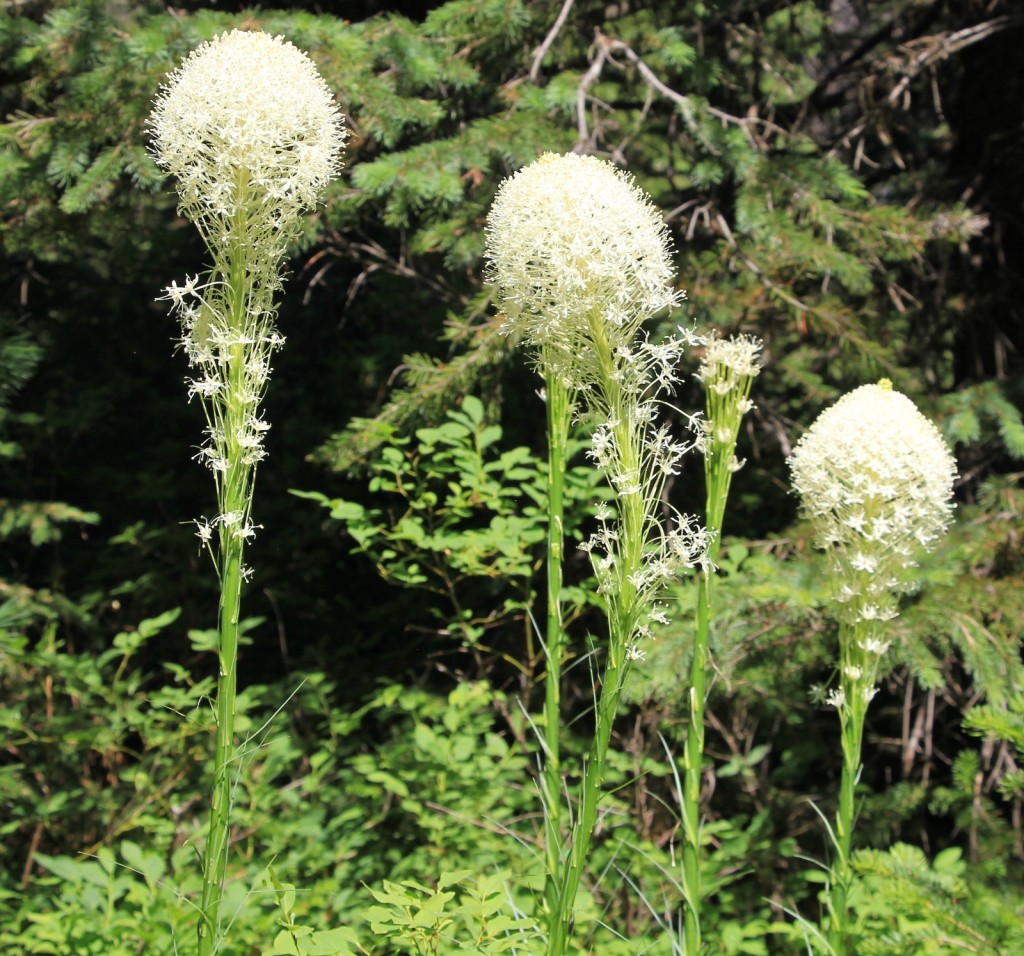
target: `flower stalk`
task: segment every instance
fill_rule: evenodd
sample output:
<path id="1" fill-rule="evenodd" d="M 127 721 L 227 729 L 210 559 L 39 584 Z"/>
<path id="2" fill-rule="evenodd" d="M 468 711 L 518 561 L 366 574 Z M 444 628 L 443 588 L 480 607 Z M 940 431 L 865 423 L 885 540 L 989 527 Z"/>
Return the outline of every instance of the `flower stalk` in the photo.
<path id="1" fill-rule="evenodd" d="M 705 341 L 705 353 L 698 374 L 705 391 L 705 416 L 703 423 L 708 439 L 704 457 L 706 492 L 705 519 L 708 538 L 708 562 L 698 577 L 698 596 L 689 693 L 689 725 L 684 751 L 682 810 L 684 837 L 683 853 L 684 937 L 686 955 L 695 956 L 701 951 L 701 912 L 704 893 L 701 875 L 702 848 L 700 802 L 705 742 L 705 707 L 714 571 L 720 546 L 725 510 L 733 474 L 744 464 L 736 459 L 735 449 L 743 416 L 754 407 L 749 398 L 752 382 L 760 370 L 758 355 L 762 343 L 753 337 L 741 335 L 724 341 L 712 336 Z"/>
<path id="2" fill-rule="evenodd" d="M 181 343 L 194 376 L 188 380 L 190 400 L 198 395 L 207 418 L 206 440 L 196 457 L 212 471 L 217 491 L 218 515 L 197 521 L 197 535 L 213 559 L 220 584 L 214 762 L 197 936 L 199 956 L 210 956 L 224 948 L 220 909 L 227 869 L 232 793 L 238 767 L 234 736 L 241 592 L 250 572 L 244 562 L 246 544 L 257 534 L 251 515 L 256 466 L 267 455 L 262 443 L 270 424 L 260 415 L 274 353 L 285 341 L 275 328 L 277 294 L 288 243 L 297 236 L 303 211 L 316 205 L 325 186 L 338 171 L 345 133 L 332 95 L 307 56 L 280 38 L 256 32 L 232 31 L 199 46 L 169 78 L 157 97 L 150 121 L 156 162 L 176 177 L 181 213 L 198 228 L 213 262 L 207 275 L 169 286 L 164 297 L 182 323 Z"/>
<path id="3" fill-rule="evenodd" d="M 546 563 L 545 697 L 543 711 L 544 743 L 544 761 L 541 788 L 544 811 L 546 865 L 545 900 L 549 913 L 557 907 L 558 887 L 562 869 L 562 781 L 560 737 L 561 731 L 561 671 L 566 652 L 566 642 L 560 597 L 563 580 L 564 538 L 564 487 L 569 431 L 575 402 L 572 392 L 555 373 L 545 372 L 545 398 L 547 418 L 548 462 L 548 485 Z"/>
<path id="4" fill-rule="evenodd" d="M 676 381 L 679 354 L 692 338 L 687 332 L 654 345 L 642 334 L 643 321 L 684 298 L 674 289 L 666 226 L 646 195 L 616 167 L 590 156 L 548 154 L 502 183 L 487 221 L 489 273 L 508 331 L 531 347 L 551 395 L 559 389 L 576 396 L 580 421 L 592 430 L 591 457 L 607 476 L 616 506 L 598 512 L 598 530 L 579 547 L 590 554 L 607 623 L 607 648 L 595 705 L 595 728 L 565 851 L 561 847 L 561 814 L 546 807 L 548 955 L 561 956 L 571 943 L 575 904 L 596 826 L 613 726 L 629 665 L 644 658 L 643 641 L 651 636 L 651 622 L 665 619 L 655 599 L 671 578 L 706 562 L 706 536 L 689 518 L 673 513 L 666 522 L 662 492 L 668 475 L 677 474 L 681 456 L 704 440 L 699 428 L 693 442 L 678 441 L 657 421 L 662 395 Z M 562 655 L 550 653 L 564 637 L 559 619 L 557 640 L 548 639 L 549 665 L 545 720 L 547 734 L 553 739 L 552 674 L 559 674 Z M 561 527 L 549 533 L 549 597 L 562 574 L 550 565 L 561 560 Z M 558 746 L 546 743 L 545 801 L 562 775 L 551 759 Z M 554 431 L 563 421 L 549 409 L 549 426 Z M 548 447 L 557 447 L 562 436 L 551 433 Z M 553 625 L 556 611 L 549 605 L 549 625 Z"/>
<path id="5" fill-rule="evenodd" d="M 835 826 L 835 857 L 831 868 L 828 907 L 828 937 L 835 953 L 841 956 L 853 952 L 849 935 L 847 902 L 853 875 L 851 864 L 852 838 L 855 820 L 855 788 L 861 773 L 863 733 L 868 707 L 877 691 L 876 684 L 880 662 L 889 645 L 879 638 L 877 622 L 861 620 L 853 623 L 840 623 L 840 649 L 839 688 L 830 692 L 829 701 L 836 710 L 840 721 L 841 747 L 843 758 L 839 797 Z"/>
<path id="6" fill-rule="evenodd" d="M 578 806 L 571 830 L 568 859 L 559 879 L 547 950 L 549 956 L 566 953 L 572 931 L 574 906 L 595 830 L 612 731 L 629 665 L 643 653 L 636 646 L 639 618 L 643 611 L 636 585 L 642 572 L 649 528 L 640 493 L 620 497 L 615 534 L 620 546 L 612 561 L 616 567 L 613 579 L 610 572 L 603 583 L 608 631 L 608 645 L 598 696 L 595 702 L 596 724 L 591 746 L 585 761 Z M 634 419 L 635 406 L 616 384 L 614 363 L 610 362 L 601 393 L 614 417 L 610 437 L 624 474 L 639 473 L 642 432 L 636 428 Z M 601 333 L 599 317 L 592 325 L 597 336 Z"/>
<path id="7" fill-rule="evenodd" d="M 859 387 L 822 413 L 798 443 L 789 461 L 795 488 L 813 528 L 816 545 L 826 552 L 834 611 L 839 623 L 839 684 L 828 692 L 827 701 L 839 714 L 843 762 L 828 899 L 828 940 L 836 956 L 852 956 L 857 948 L 848 910 L 848 898 L 853 875 L 850 863 L 855 815 L 855 787 L 860 775 L 864 724 L 868 707 L 875 693 L 880 663 L 890 644 L 884 638 L 885 623 L 899 615 L 899 596 L 915 587 L 912 573 L 918 552 L 934 549 L 952 519 L 951 497 L 956 468 L 953 456 L 935 426 L 922 415 L 912 402 L 884 379 L 877 384 Z"/>

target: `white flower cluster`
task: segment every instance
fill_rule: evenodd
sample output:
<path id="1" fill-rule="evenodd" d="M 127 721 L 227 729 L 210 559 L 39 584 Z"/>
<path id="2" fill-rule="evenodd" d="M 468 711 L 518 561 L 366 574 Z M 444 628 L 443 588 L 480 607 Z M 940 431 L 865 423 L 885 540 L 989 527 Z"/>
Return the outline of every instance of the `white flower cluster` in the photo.
<path id="1" fill-rule="evenodd" d="M 169 77 L 156 100 L 150 121 L 157 163 L 177 178 L 182 212 L 209 236 L 235 228 L 232 222 L 240 210 L 274 228 L 290 231 L 302 211 L 314 207 L 327 183 L 338 173 L 346 132 L 333 96 L 309 57 L 279 36 L 237 30 L 221 35 L 195 49 Z"/>
<path id="2" fill-rule="evenodd" d="M 316 204 L 326 184 L 337 174 L 346 133 L 331 93 L 309 58 L 281 37 L 235 30 L 201 45 L 171 74 L 158 96 L 150 119 L 156 162 L 176 177 L 182 212 L 201 230 L 214 262 L 204 281 L 197 276 L 166 288 L 164 297 L 182 323 L 182 343 L 194 376 L 187 380 L 189 399 L 199 396 L 207 417 L 206 441 L 196 457 L 212 470 L 217 486 L 221 515 L 198 523 L 198 538 L 208 546 L 216 528 L 222 541 L 249 542 L 258 527 L 249 519 L 254 468 L 266 455 L 263 438 L 270 426 L 259 412 L 271 370 L 271 356 L 285 341 L 275 328 L 275 295 L 281 288 L 280 265 L 301 213 Z"/>
<path id="3" fill-rule="evenodd" d="M 816 543 L 828 553 L 841 619 L 849 623 L 888 620 L 898 615 L 898 594 L 911 586 L 906 571 L 915 566 L 914 556 L 921 550 L 931 550 L 950 523 L 953 508 L 951 497 L 956 468 L 952 454 L 934 425 L 919 412 L 914 403 L 884 380 L 876 385 L 865 385 L 849 393 L 822 414 L 799 441 L 789 461 L 794 486 L 815 529 Z"/>
<path id="4" fill-rule="evenodd" d="M 171 302 L 171 311 L 179 316 L 183 330 L 182 345 L 196 376 L 187 380 L 189 399 L 199 395 L 207 415 L 207 440 L 196 457 L 210 468 L 220 486 L 228 472 L 230 463 L 237 462 L 250 468 L 265 458 L 264 437 L 270 426 L 259 411 L 271 371 L 270 356 L 286 342 L 273 326 L 273 315 L 266 313 L 240 328 L 227 320 L 223 310 L 228 306 L 222 299 L 223 287 L 211 283 L 201 287 L 196 276 L 182 286 L 172 283 L 162 298 Z"/>
<path id="5" fill-rule="evenodd" d="M 573 154 L 546 154 L 501 183 L 486 223 L 488 276 L 495 285 L 498 305 L 505 315 L 507 330 L 539 348 L 552 347 L 566 364 L 565 374 L 573 381 L 576 363 L 565 348 L 584 336 L 598 351 L 593 360 L 622 346 L 630 350 L 642 322 L 664 309 L 678 304 L 686 295 L 672 287 L 674 274 L 667 228 L 658 210 L 627 173 L 596 157 Z M 577 353 L 577 358 L 586 363 L 591 356 Z"/>
<path id="6" fill-rule="evenodd" d="M 679 441 L 658 419 L 664 396 L 676 384 L 682 350 L 700 340 L 689 330 L 652 344 L 641 330 L 643 321 L 683 300 L 686 294 L 674 289 L 668 232 L 657 209 L 628 175 L 607 162 L 589 156 L 547 154 L 502 183 L 487 221 L 488 271 L 507 330 L 532 346 L 545 372 L 558 378 L 583 406 L 580 416 L 593 427 L 590 457 L 603 469 L 616 496 L 615 518 L 607 511 L 599 516 L 599 529 L 580 547 L 589 553 L 612 622 L 619 622 L 626 660 L 644 657 L 637 641 L 650 635 L 651 623 L 664 617 L 655 600 L 666 583 L 688 568 L 707 567 L 707 533 L 691 519 L 676 514 L 667 528 L 663 523 L 663 492 L 668 476 L 678 474 L 683 456 L 706 441 L 698 416 L 687 417 L 691 438 Z"/>
<path id="7" fill-rule="evenodd" d="M 737 471 L 745 464 L 733 455 L 743 417 L 755 407 L 748 397 L 753 380 L 761 371 L 760 354 L 763 342 L 757 337 L 741 334 L 722 340 L 713 333 L 702 339 L 704 353 L 697 375 L 705 390 L 707 405 L 705 423 L 710 440 L 708 444 L 709 449 L 729 449 L 730 460 L 725 464 L 731 473 Z"/>
<path id="8" fill-rule="evenodd" d="M 256 530 L 263 527 L 262 525 L 255 525 L 249 516 L 239 510 L 219 515 L 212 520 L 203 518 L 196 521 L 197 530 L 196 535 L 205 546 L 209 544 L 218 525 L 226 529 L 231 536 L 249 542 L 255 537 Z"/>

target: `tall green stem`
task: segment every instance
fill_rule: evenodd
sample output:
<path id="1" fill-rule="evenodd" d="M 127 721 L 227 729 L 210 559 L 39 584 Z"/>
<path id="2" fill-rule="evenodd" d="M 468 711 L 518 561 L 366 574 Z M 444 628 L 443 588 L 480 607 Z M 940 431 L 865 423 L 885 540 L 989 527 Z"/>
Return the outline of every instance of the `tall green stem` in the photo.
<path id="1" fill-rule="evenodd" d="M 207 845 L 203 860 L 203 886 L 200 906 L 199 953 L 204 956 L 215 953 L 217 946 L 220 900 L 225 877 L 230 828 L 230 811 L 232 792 L 232 771 L 234 764 L 234 727 L 238 636 L 243 545 L 241 540 L 230 540 L 230 535 L 222 535 L 228 542 L 222 558 L 222 587 L 219 618 L 219 669 L 217 687 L 214 771 Z"/>
<path id="2" fill-rule="evenodd" d="M 551 923 L 547 952 L 549 956 L 562 956 L 566 951 L 571 935 L 575 902 L 595 829 L 612 727 L 618 706 L 624 681 L 625 655 L 612 655 L 611 648 L 597 704 L 597 727 L 585 765 L 579 805 L 573 821 L 570 848 L 557 890 L 555 917 Z"/>
<path id="3" fill-rule="evenodd" d="M 226 387 L 223 403 L 217 406 L 211 426 L 222 431 L 227 468 L 217 478 L 220 519 L 217 557 L 220 592 L 218 623 L 218 665 L 214 765 L 207 843 L 203 859 L 203 883 L 198 930 L 198 949 L 200 956 L 211 956 L 218 950 L 220 905 L 226 874 L 235 755 L 234 730 L 237 684 L 237 663 L 244 548 L 253 492 L 254 465 L 246 461 L 238 441 L 250 412 L 242 397 L 245 391 L 245 366 L 250 357 L 244 343 L 237 342 L 223 359 Z M 252 270 L 246 259 L 244 240 L 231 243 L 219 270 L 225 279 L 229 329 L 241 336 L 246 327 L 250 303 Z M 236 216 L 236 235 L 244 237 L 247 229 L 243 211 Z M 240 192 L 244 197 L 244 184 L 240 181 Z"/>
<path id="4" fill-rule="evenodd" d="M 564 506 L 563 497 L 569 427 L 572 411 L 572 396 L 557 374 L 551 371 L 549 363 L 544 363 L 545 377 L 548 447 L 548 481 L 547 576 L 547 608 L 545 638 L 546 668 L 544 711 L 545 759 L 542 778 L 542 797 L 544 805 L 546 870 L 545 895 L 549 919 L 554 922 L 563 862 L 561 820 L 561 798 L 562 792 L 560 750 L 561 715 L 561 670 L 565 649 L 565 641 L 560 598 L 563 575 L 562 567 L 564 550 Z"/>
<path id="5" fill-rule="evenodd" d="M 748 398 L 752 382 L 760 367 L 756 358 L 760 342 L 744 335 L 723 342 L 714 337 L 707 341 L 705 358 L 699 372 L 705 391 L 705 411 L 710 443 L 704 458 L 706 487 L 705 524 L 708 535 L 708 563 L 699 575 L 695 630 L 689 689 L 689 725 L 684 752 L 684 776 L 682 800 L 684 839 L 683 851 L 684 939 L 686 956 L 698 956 L 702 948 L 701 915 L 704 892 L 701 875 L 701 815 L 700 798 L 704 761 L 706 685 L 711 621 L 713 610 L 714 566 L 718 560 L 725 512 L 733 474 L 737 467 L 735 448 L 743 416 L 751 407 Z"/>
<path id="6" fill-rule="evenodd" d="M 712 605 L 713 576 L 710 568 L 699 573 L 695 633 L 690 676 L 689 705 L 689 724 L 684 752 L 684 776 L 682 800 L 682 815 L 684 835 L 683 856 L 683 891 L 685 899 L 684 928 L 685 953 L 689 956 L 696 956 L 701 950 L 701 911 L 703 896 L 701 873 L 701 816 L 700 799 L 705 741 L 705 717 L 706 679 Z M 708 557 L 712 564 L 717 560 L 723 517 L 731 479 L 730 465 L 736 442 L 717 442 L 704 459 L 707 488 L 706 505 L 706 525 L 710 539 Z"/>
<path id="7" fill-rule="evenodd" d="M 704 719 L 704 707 L 706 690 L 706 673 L 711 610 L 711 574 L 703 571 L 699 578 L 696 629 L 691 668 L 689 698 L 689 724 L 684 753 L 684 776 L 682 802 L 682 815 L 684 835 L 683 857 L 683 893 L 685 898 L 684 929 L 685 954 L 693 956 L 701 951 L 701 910 L 703 895 L 701 875 L 701 829 L 700 798 L 705 740 Z"/>
<path id="8" fill-rule="evenodd" d="M 219 568 L 221 587 L 218 636 L 218 669 L 214 764 L 207 846 L 203 859 L 203 878 L 198 935 L 200 956 L 210 956 L 217 950 L 219 931 L 219 908 L 225 877 L 230 831 L 230 814 L 235 759 L 234 732 L 237 663 L 244 543 L 244 537 L 235 533 L 239 526 L 222 524 L 220 530 Z M 237 460 L 230 461 L 223 485 L 222 514 L 248 514 L 251 494 L 251 466 Z M 230 426 L 232 416 L 230 408 L 224 422 Z"/>
<path id="9" fill-rule="evenodd" d="M 549 929 L 548 956 L 563 956 L 571 937 L 575 902 L 596 824 L 613 724 L 617 712 L 628 664 L 627 647 L 635 632 L 637 621 L 637 592 L 633 582 L 642 565 L 646 539 L 647 515 L 643 498 L 638 492 L 619 496 L 619 547 L 616 555 L 615 588 L 606 596 L 609 634 L 607 657 L 595 706 L 596 725 L 594 737 L 585 762 L 579 804 L 572 824 L 569 849 L 557 889 L 556 903 Z M 616 365 L 603 331 L 603 318 L 593 316 L 591 330 L 603 375 L 600 391 L 618 452 L 618 466 L 623 474 L 640 474 L 643 428 L 637 420 L 636 398 L 624 392 L 615 373 Z"/>
<path id="10" fill-rule="evenodd" d="M 850 863 L 855 815 L 855 788 L 860 775 L 864 724 L 877 669 L 877 656 L 867 651 L 867 641 L 873 630 L 867 622 L 840 624 L 840 690 L 838 708 L 841 725 L 841 743 L 843 762 L 835 830 L 835 857 L 831 870 L 829 905 L 830 913 L 828 938 L 835 956 L 847 956 L 853 952 L 850 946 L 849 916 L 847 902 L 852 873 Z"/>

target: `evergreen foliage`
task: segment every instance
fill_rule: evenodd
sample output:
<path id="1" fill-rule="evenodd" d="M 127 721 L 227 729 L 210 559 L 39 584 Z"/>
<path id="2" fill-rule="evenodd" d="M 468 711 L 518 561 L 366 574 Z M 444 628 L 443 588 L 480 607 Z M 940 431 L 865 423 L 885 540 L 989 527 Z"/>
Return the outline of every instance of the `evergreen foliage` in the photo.
<path id="1" fill-rule="evenodd" d="M 281 4 L 284 9 L 108 0 L 33 0 L 0 10 L 0 669 L 0 950 L 12 953 L 170 952 L 191 937 L 196 798 L 207 752 L 211 598 L 188 520 L 208 506 L 205 476 L 189 460 L 202 413 L 180 400 L 186 368 L 154 292 L 204 259 L 150 153 L 144 122 L 163 77 L 198 43 L 235 26 L 282 34 L 314 59 L 352 125 L 346 172 L 297 239 L 280 325 L 290 341 L 277 364 L 258 508 L 265 530 L 256 546 L 240 678 L 247 762 L 239 779 L 231 905 L 245 908 L 232 937 L 240 952 L 382 952 L 455 952 L 472 937 L 495 951 L 527 951 L 544 870 L 536 844 L 536 737 L 517 704 L 541 692 L 530 620 L 542 606 L 543 412 L 532 377 L 502 335 L 482 273 L 483 224 L 499 181 L 546 150 L 590 152 L 628 168 L 665 214 L 691 310 L 670 319 L 763 338 L 764 362 L 740 444 L 716 594 L 703 794 L 710 803 L 704 936 L 730 955 L 808 952 L 797 917 L 817 923 L 828 842 L 823 826 L 838 792 L 837 729 L 813 686 L 828 683 L 837 635 L 826 614 L 822 564 L 786 490 L 783 461 L 806 426 L 844 391 L 885 376 L 935 420 L 958 456 L 957 517 L 947 545 L 919 568 L 919 589 L 901 615 L 866 727 L 850 900 L 867 953 L 1023 953 L 1022 721 L 1024 349 L 1024 140 L 1023 15 L 1014 0 L 734 0 L 713 4 L 687 0 L 450 0 L 429 5 Z M 670 624 L 630 679 L 609 758 L 617 791 L 606 805 L 576 920 L 580 951 L 609 955 L 679 951 L 679 813 L 670 759 L 685 736 L 694 589 L 679 585 Z M 581 598 L 589 569 L 582 559 L 566 564 L 574 644 L 563 704 L 580 729 L 563 762 L 578 771 L 600 621 Z M 567 518 L 585 537 L 598 494 L 592 470 L 577 457 Z M 665 491 L 676 508 L 696 511 L 704 491 L 697 471 L 687 470 Z M 685 412 L 701 406 L 696 356 L 674 401 Z"/>

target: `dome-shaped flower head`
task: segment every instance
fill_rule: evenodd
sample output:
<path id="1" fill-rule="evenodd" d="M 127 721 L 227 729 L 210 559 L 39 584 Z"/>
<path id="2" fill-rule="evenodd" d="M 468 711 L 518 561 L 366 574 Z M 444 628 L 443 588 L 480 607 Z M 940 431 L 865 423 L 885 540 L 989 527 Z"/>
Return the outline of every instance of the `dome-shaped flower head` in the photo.
<path id="1" fill-rule="evenodd" d="M 226 223 L 243 207 L 252 218 L 263 218 L 287 229 L 303 210 L 314 207 L 326 185 L 337 174 L 346 132 L 331 92 L 308 56 L 280 37 L 238 30 L 220 35 L 196 48 L 170 76 L 156 99 L 150 121 L 157 164 L 177 176 L 182 212 L 198 225 Z"/>
<path id="2" fill-rule="evenodd" d="M 595 318 L 609 324 L 612 341 L 630 343 L 640 323 L 684 297 L 672 287 L 674 272 L 667 229 L 661 215 L 644 191 L 624 172 L 608 162 L 591 156 L 546 154 L 501 183 L 488 218 L 486 233 L 489 278 L 497 288 L 497 305 L 506 314 L 506 329 L 536 346 L 563 345 Z"/>
<path id="3" fill-rule="evenodd" d="M 897 594 L 909 586 L 905 570 L 914 566 L 914 554 L 933 548 L 950 523 L 953 508 L 951 497 L 956 472 L 955 459 L 935 426 L 921 414 L 912 401 L 885 381 L 855 389 L 823 412 L 797 444 L 789 461 L 795 490 L 801 495 L 803 510 L 814 526 L 817 545 L 828 552 L 837 600 L 845 607 L 840 617 L 848 621 L 892 618 L 896 613 Z"/>

